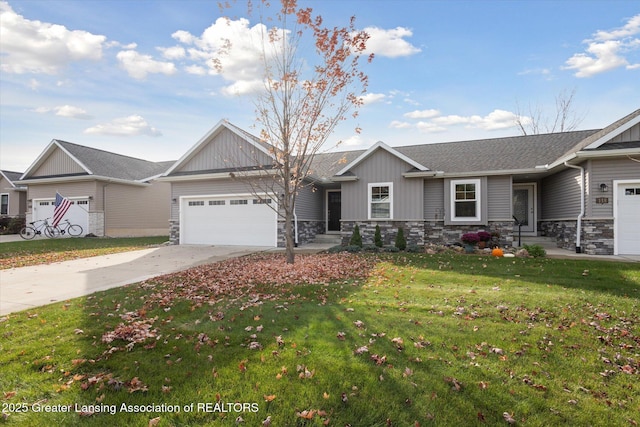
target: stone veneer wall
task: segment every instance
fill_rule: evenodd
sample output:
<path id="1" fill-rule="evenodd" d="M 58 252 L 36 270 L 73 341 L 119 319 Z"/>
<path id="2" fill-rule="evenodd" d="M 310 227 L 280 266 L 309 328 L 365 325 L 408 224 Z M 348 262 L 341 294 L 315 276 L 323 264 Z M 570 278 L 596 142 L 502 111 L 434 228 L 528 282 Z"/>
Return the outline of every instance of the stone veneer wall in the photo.
<path id="1" fill-rule="evenodd" d="M 614 228 L 613 219 L 582 219 L 581 249 L 582 253 L 593 255 L 612 255 L 614 252 Z M 559 248 L 575 251 L 577 220 L 566 220 L 564 221 L 540 221 L 539 228 L 543 235 L 557 238 L 556 239 Z"/>
<path id="2" fill-rule="evenodd" d="M 341 226 L 341 235 L 342 245 L 348 245 L 350 241 L 356 222 L 358 225 L 361 237 L 364 245 L 374 245 L 375 226 L 380 225 L 381 235 L 383 241 L 383 245 L 395 245 L 395 240 L 399 227 L 403 227 L 405 238 L 407 245 L 424 245 L 424 223 L 421 221 L 342 221 Z"/>
<path id="3" fill-rule="evenodd" d="M 513 221 L 495 222 L 489 222 L 488 226 L 468 225 L 445 225 L 443 221 L 425 221 L 425 242 L 443 245 L 461 244 L 460 238 L 463 234 L 471 232 L 486 231 L 490 233 L 498 233 L 500 236 L 498 244 L 503 247 L 513 246 L 514 238 Z"/>
<path id="4" fill-rule="evenodd" d="M 317 234 L 324 234 L 326 229 L 326 225 L 325 221 L 298 221 L 298 245 L 303 245 L 312 242 Z M 285 247 L 285 221 L 278 221 L 278 232 L 277 247 Z"/>
<path id="5" fill-rule="evenodd" d="M 170 227 L 169 232 L 170 232 L 169 239 L 170 244 L 175 245 L 179 244 L 180 240 L 180 225 L 178 220 L 170 220 L 169 223 Z"/>
<path id="6" fill-rule="evenodd" d="M 84 230 L 85 235 L 86 234 L 92 233 L 96 236 L 103 237 L 105 228 L 104 217 L 104 212 L 89 212 L 88 219 L 88 226 L 89 230 Z"/>

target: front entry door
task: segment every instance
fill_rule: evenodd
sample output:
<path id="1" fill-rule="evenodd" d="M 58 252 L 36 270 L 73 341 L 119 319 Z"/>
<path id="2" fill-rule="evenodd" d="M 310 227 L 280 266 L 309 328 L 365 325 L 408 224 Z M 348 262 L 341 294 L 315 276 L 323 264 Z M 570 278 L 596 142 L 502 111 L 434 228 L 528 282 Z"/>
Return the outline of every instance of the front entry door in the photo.
<path id="1" fill-rule="evenodd" d="M 535 194 L 535 184 L 513 184 L 513 218 L 522 223 L 521 231 L 524 233 L 536 233 L 536 217 Z M 517 224 L 514 228 L 517 233 L 518 228 Z"/>
<path id="2" fill-rule="evenodd" d="M 341 220 L 341 190 L 327 190 L 327 232 L 339 232 L 341 228 L 340 220 Z"/>

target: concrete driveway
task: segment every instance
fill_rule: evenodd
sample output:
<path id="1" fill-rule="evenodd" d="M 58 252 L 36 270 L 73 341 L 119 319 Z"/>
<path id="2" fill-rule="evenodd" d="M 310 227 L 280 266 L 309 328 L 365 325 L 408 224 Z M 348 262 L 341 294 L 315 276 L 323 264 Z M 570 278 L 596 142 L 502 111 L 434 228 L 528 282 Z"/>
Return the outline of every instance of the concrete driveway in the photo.
<path id="1" fill-rule="evenodd" d="M 34 266 L 0 270 L 0 315 L 6 314 L 73 298 L 143 280 L 160 275 L 183 270 L 195 266 L 268 250 L 264 247 L 182 245 L 174 245 L 101 256 Z"/>

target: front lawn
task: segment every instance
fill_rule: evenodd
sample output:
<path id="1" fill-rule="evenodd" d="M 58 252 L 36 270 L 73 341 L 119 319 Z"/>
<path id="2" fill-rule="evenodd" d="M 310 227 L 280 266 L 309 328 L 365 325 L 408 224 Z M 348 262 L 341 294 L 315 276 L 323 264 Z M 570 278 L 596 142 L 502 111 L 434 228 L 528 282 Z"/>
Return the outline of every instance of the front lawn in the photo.
<path id="1" fill-rule="evenodd" d="M 0 383 L 5 424 L 39 426 L 110 425 L 384 426 L 563 425 L 637 425 L 640 421 L 640 270 L 638 264 L 579 260 L 490 258 L 485 256 L 406 254 L 364 255 L 337 254 L 298 256 L 295 268 L 286 267 L 281 255 L 250 256 L 201 267 L 77 299 L 0 318 Z"/>
<path id="2" fill-rule="evenodd" d="M 0 244 L 0 269 L 19 267 L 62 261 L 141 249 L 151 246 L 158 245 L 168 241 L 168 236 L 153 236 L 151 237 L 117 238 L 70 238 L 40 239 L 29 241 L 6 242 Z"/>

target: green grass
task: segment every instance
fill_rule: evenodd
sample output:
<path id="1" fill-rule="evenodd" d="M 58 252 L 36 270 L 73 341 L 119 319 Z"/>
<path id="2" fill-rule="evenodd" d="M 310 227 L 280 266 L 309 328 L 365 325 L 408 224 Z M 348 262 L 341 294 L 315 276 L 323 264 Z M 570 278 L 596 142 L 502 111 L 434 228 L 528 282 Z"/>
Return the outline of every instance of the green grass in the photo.
<path id="1" fill-rule="evenodd" d="M 145 425 L 158 416 L 158 426 L 234 425 L 240 415 L 248 426 L 259 425 L 270 415 L 273 426 L 331 426 L 503 425 L 505 411 L 519 424 L 535 426 L 572 425 L 634 425 L 640 421 L 640 265 L 628 263 L 547 259 L 511 259 L 459 255 L 391 254 L 378 261 L 369 279 L 317 285 L 256 286 L 251 297 L 240 293 L 204 302 L 198 298 L 162 303 L 162 290 L 183 280 L 185 276 L 170 276 L 8 316 L 0 321 L 0 387 L 6 425 L 75 426 Z M 132 324 L 136 321 L 149 323 L 154 335 L 126 350 L 124 341 L 102 342 L 101 337 L 121 324 Z M 54 409 L 60 406 L 98 404 L 115 407 L 115 415 L 100 412 L 87 417 L 77 413 L 34 413 L 34 409 Z M 179 405 L 181 412 L 124 412 L 121 405 Z M 220 412 L 220 404 L 249 404 L 245 412 Z M 250 349 L 252 341 L 260 343 L 261 349 Z M 134 312 L 128 323 L 122 316 Z M 193 403 L 193 412 L 183 411 Z"/>
<path id="2" fill-rule="evenodd" d="M 149 246 L 161 244 L 169 240 L 167 236 L 153 236 L 151 237 L 114 238 L 75 238 L 41 239 L 26 241 L 9 242 L 0 244 L 0 269 L 40 264 L 94 256 L 145 248 Z"/>

